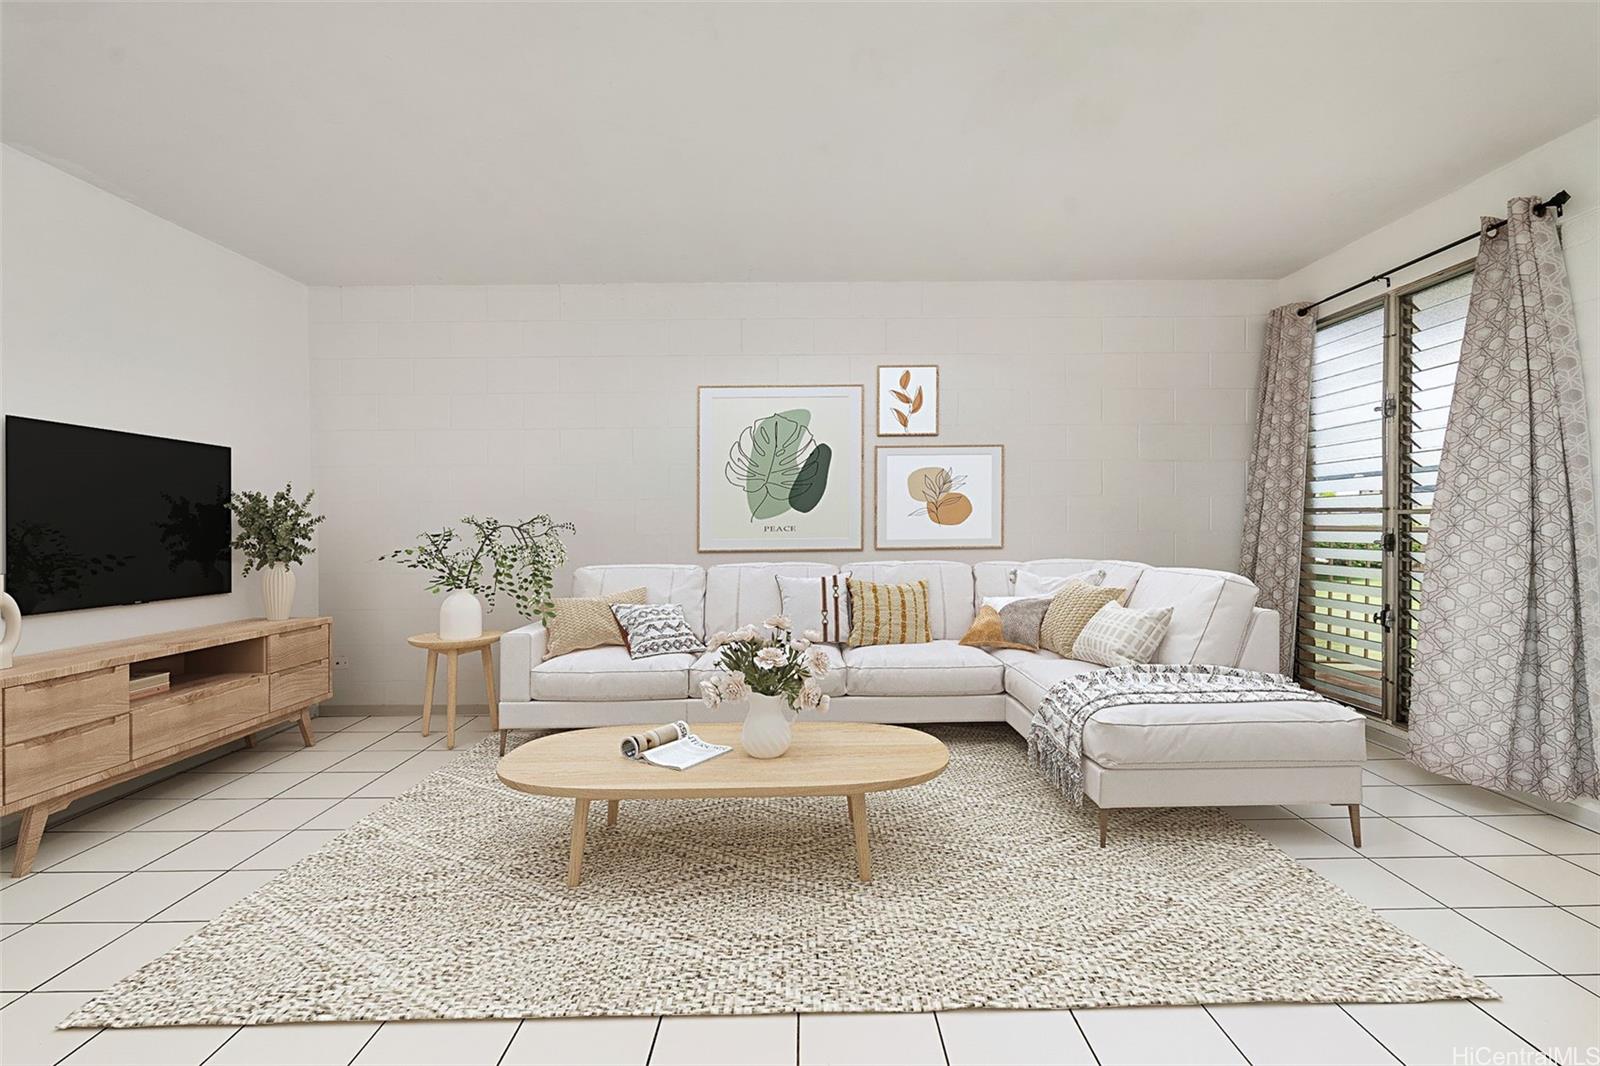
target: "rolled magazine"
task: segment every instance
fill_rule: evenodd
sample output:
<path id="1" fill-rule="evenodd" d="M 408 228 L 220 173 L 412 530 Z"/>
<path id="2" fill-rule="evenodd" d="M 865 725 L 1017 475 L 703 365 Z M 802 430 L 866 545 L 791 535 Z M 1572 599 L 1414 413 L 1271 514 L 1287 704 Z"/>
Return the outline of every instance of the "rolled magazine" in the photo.
<path id="1" fill-rule="evenodd" d="M 730 746 L 711 744 L 694 735 L 683 720 L 624 737 L 621 742 L 621 752 L 625 757 L 680 771 L 732 750 Z"/>

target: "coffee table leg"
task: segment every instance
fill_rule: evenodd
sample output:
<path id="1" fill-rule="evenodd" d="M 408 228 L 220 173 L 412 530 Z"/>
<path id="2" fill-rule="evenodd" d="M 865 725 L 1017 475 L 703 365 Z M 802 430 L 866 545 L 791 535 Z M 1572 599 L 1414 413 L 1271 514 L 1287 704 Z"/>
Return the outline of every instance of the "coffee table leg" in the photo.
<path id="1" fill-rule="evenodd" d="M 588 799 L 576 799 L 575 803 L 571 839 L 571 847 L 567 883 L 568 887 L 577 887 L 581 877 L 583 855 L 590 803 Z"/>
<path id="2" fill-rule="evenodd" d="M 619 801 L 615 800 L 609 800 L 608 803 L 606 822 L 607 827 L 615 827 L 618 821 Z"/>
<path id="3" fill-rule="evenodd" d="M 872 878 L 868 836 L 868 827 L 865 798 L 865 794 L 852 794 L 847 797 L 850 816 L 853 827 L 859 879 L 864 882 L 870 882 Z"/>

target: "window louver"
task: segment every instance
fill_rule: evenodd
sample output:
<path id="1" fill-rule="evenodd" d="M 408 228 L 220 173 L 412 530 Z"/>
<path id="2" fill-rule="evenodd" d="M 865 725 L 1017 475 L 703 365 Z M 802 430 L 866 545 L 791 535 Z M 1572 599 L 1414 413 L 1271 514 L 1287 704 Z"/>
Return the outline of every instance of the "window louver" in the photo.
<path id="1" fill-rule="evenodd" d="M 1304 685 L 1375 716 L 1384 711 L 1384 445 L 1385 310 L 1380 307 L 1318 327 L 1313 350 L 1307 486 L 1296 658 L 1297 676 Z"/>
<path id="2" fill-rule="evenodd" d="M 1402 397 L 1397 451 L 1402 460 L 1395 514 L 1399 544 L 1397 575 L 1399 595 L 1395 720 L 1402 725 L 1407 721 L 1411 679 L 1420 630 L 1419 613 L 1429 522 L 1446 422 L 1450 409 L 1473 274 L 1467 272 L 1403 296 L 1400 300 L 1401 334 L 1398 396 Z"/>

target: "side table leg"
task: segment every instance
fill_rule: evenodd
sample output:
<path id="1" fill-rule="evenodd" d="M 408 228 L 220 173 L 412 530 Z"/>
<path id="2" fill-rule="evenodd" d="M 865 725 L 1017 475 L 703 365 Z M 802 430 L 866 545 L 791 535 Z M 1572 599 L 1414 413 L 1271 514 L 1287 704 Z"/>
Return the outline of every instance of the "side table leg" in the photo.
<path id="1" fill-rule="evenodd" d="M 451 749 L 455 748 L 455 731 L 457 700 L 458 653 L 453 650 L 448 652 L 447 675 L 447 747 Z"/>
<path id="2" fill-rule="evenodd" d="M 312 747 L 315 743 L 308 707 L 300 711 L 298 723 L 305 747 Z"/>
<path id="3" fill-rule="evenodd" d="M 430 650 L 427 654 L 427 667 L 425 691 L 422 713 L 422 722 L 421 735 L 426 738 L 430 733 L 430 724 L 437 673 L 437 652 Z"/>
<path id="4" fill-rule="evenodd" d="M 590 803 L 589 799 L 576 799 L 572 826 L 569 865 L 567 880 L 568 887 L 576 887 L 580 881 Z"/>
<path id="5" fill-rule="evenodd" d="M 499 719 L 495 680 L 495 664 L 491 647 L 486 646 L 482 651 L 482 658 L 488 704 L 488 711 L 491 730 L 499 730 Z"/>
<path id="6" fill-rule="evenodd" d="M 606 824 L 607 827 L 615 827 L 618 821 L 619 805 L 619 800 L 609 800 L 607 809 Z"/>
<path id="7" fill-rule="evenodd" d="M 859 879 L 864 882 L 870 882 L 872 878 L 869 845 L 867 814 L 864 794 L 852 794 L 847 797 L 850 816 L 853 827 Z"/>

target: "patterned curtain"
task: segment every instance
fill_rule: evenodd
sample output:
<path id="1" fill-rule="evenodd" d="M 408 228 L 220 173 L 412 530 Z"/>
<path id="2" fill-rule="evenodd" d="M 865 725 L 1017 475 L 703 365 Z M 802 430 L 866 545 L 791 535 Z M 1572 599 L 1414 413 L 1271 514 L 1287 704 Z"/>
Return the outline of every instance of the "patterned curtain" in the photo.
<path id="1" fill-rule="evenodd" d="M 1241 572 L 1260 588 L 1258 606 L 1280 612 L 1280 672 L 1292 674 L 1306 488 L 1310 379 L 1315 320 L 1311 314 L 1299 315 L 1303 303 L 1277 308 L 1270 313 L 1258 382 L 1258 413 L 1248 470 L 1246 507 L 1242 543 Z"/>
<path id="2" fill-rule="evenodd" d="M 1496 790 L 1527 792 L 1558 801 L 1597 794 L 1595 699 L 1600 682 L 1600 559 L 1585 397 L 1571 294 L 1553 210 L 1536 217 L 1533 198 L 1511 200 L 1505 224 L 1485 218 L 1430 524 L 1422 589 L 1419 645 L 1411 699 L 1410 758 L 1425 769 Z"/>

